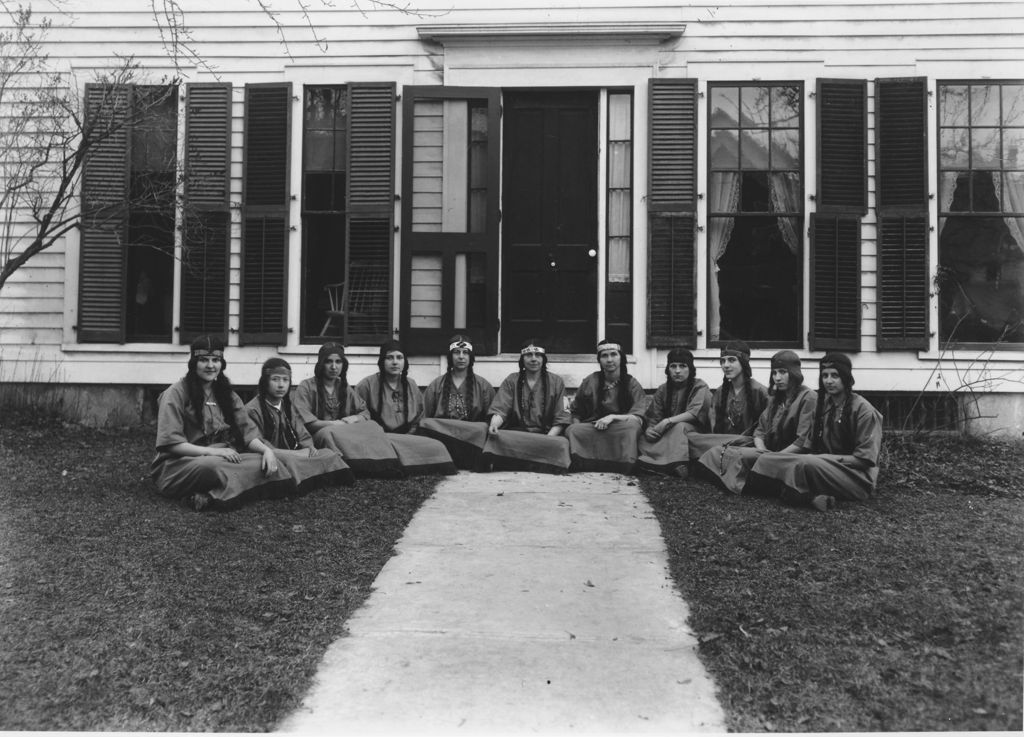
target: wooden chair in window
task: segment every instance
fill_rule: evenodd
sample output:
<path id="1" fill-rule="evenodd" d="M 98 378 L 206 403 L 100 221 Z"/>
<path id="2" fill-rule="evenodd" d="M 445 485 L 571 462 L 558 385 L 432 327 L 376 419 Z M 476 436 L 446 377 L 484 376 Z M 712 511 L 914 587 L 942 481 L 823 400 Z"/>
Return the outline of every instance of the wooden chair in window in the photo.
<path id="1" fill-rule="evenodd" d="M 366 332 L 365 328 L 370 328 L 372 332 L 383 332 L 384 326 L 377 326 L 380 317 L 386 313 L 388 292 L 387 277 L 387 268 L 353 261 L 349 266 L 347 278 L 342 282 L 327 284 L 324 288 L 328 298 L 328 307 L 325 313 L 325 320 L 320 336 L 325 336 L 335 320 L 341 336 L 345 335 L 345 317 L 350 319 L 349 332 L 353 332 L 350 318 L 362 318 L 355 332 Z"/>
<path id="2" fill-rule="evenodd" d="M 324 289 L 328 299 L 328 306 L 325 312 L 325 320 L 320 333 L 321 337 L 326 336 L 333 322 L 337 321 L 337 326 L 339 330 L 339 336 L 344 334 L 344 318 L 348 314 L 349 296 L 349 280 L 341 282 L 325 284 Z"/>

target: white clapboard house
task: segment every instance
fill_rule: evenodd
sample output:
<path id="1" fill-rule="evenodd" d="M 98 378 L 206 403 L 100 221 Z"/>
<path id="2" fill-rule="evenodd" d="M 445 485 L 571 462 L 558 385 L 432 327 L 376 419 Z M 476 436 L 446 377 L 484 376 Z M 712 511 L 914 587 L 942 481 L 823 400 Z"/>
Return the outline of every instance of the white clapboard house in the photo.
<path id="1" fill-rule="evenodd" d="M 375 370 L 379 344 L 397 335 L 412 358 L 412 374 L 423 386 L 442 371 L 449 335 L 468 332 L 477 347 L 477 372 L 496 383 L 515 368 L 522 340 L 537 337 L 571 388 L 596 367 L 594 344 L 603 336 L 625 345 L 631 371 L 649 391 L 663 381 L 666 349 L 679 343 L 695 350 L 699 376 L 717 385 L 722 342 L 741 338 L 752 347 L 755 376 L 767 383 L 769 356 L 785 347 L 803 355 L 809 383 L 816 383 L 815 360 L 832 348 L 852 354 L 858 384 L 898 426 L 907 411 L 945 413 L 955 397 L 976 397 L 974 428 L 1022 435 L 1024 408 L 1024 3 L 993 1 L 721 0 L 708 4 L 644 0 L 411 0 L 406 11 L 371 2 L 256 1 L 69 0 L 34 8 L 52 19 L 46 46 L 52 63 L 71 71 L 85 108 L 105 92 L 92 80 L 130 54 L 142 65 L 138 84 L 122 91 L 136 105 L 161 78 L 180 78 L 176 93 L 89 157 L 80 195 L 83 209 L 129 201 L 118 216 L 91 220 L 24 266 L 0 294 L 0 380 L 22 384 L 48 383 L 79 394 L 80 405 L 137 413 L 184 372 L 188 344 L 197 334 L 220 333 L 229 339 L 228 374 L 238 386 L 255 385 L 260 363 L 274 354 L 291 361 L 298 380 L 311 374 L 318 346 L 329 337 L 347 345 L 353 382 Z M 189 170 L 180 202 L 138 202 L 133 186 Z"/>

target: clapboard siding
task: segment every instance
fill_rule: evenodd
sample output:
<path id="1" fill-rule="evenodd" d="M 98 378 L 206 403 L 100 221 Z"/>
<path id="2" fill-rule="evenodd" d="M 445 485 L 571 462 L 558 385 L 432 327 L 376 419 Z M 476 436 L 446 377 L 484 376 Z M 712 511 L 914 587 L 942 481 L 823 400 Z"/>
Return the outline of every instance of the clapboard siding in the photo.
<path id="1" fill-rule="evenodd" d="M 292 82 L 293 94 L 300 98 L 303 83 L 388 82 L 427 84 L 441 83 L 444 58 L 439 45 L 422 42 L 417 28 L 431 25 L 607 22 L 616 25 L 640 20 L 686 24 L 683 37 L 657 46 L 657 76 L 714 80 L 794 80 L 813 90 L 817 77 L 863 79 L 868 81 L 868 212 L 861 222 L 861 362 L 867 361 L 866 376 L 887 377 L 895 371 L 915 372 L 923 366 L 914 353 L 875 355 L 878 303 L 874 78 L 925 75 L 930 81 L 955 76 L 940 70 L 957 69 L 959 78 L 1024 76 L 1024 53 L 1019 29 L 1024 26 L 1024 2 L 995 2 L 912 0 L 898 4 L 861 0 L 840 3 L 821 0 L 738 0 L 692 5 L 665 0 L 632 3 L 621 0 L 493 0 L 417 0 L 418 15 L 340 3 L 334 8 L 311 3 L 307 19 L 296 0 L 274 2 L 278 29 L 252 0 L 181 0 L 194 45 L 210 68 L 187 64 L 186 81 L 223 81 L 232 83 L 229 200 L 237 205 L 242 199 L 244 84 Z M 65 281 L 77 282 L 77 236 L 67 259 L 63 242 L 32 260 L 0 293 L 0 361 L 37 345 L 58 356 L 70 379 L 122 380 L 93 368 L 102 365 L 63 328 L 74 323 L 75 295 L 66 294 Z M 53 58 L 70 61 L 81 79 L 91 78 L 92 69 L 116 66 L 110 49 L 137 58 L 151 81 L 173 73 L 148 5 L 134 0 L 71 0 L 56 15 L 47 50 Z M 642 44 L 618 44 L 610 56 L 598 39 L 568 43 L 533 52 L 538 84 L 571 85 L 581 69 L 594 76 L 617 65 L 650 70 L 651 51 Z M 415 214 L 420 227 L 437 227 L 441 196 L 437 150 L 424 142 L 414 187 L 431 206 Z M 228 305 L 229 324 L 237 330 L 240 319 L 241 229 L 238 207 L 231 208 Z M 421 264 L 416 295 L 421 319 L 433 320 L 439 304 L 433 270 Z M 491 49 L 482 73 L 518 68 L 529 50 L 515 43 Z M 116 349 L 136 362 L 163 362 L 157 382 L 180 374 L 181 364 L 149 347 Z M 274 349 L 237 349 L 231 365 L 251 370 Z M 637 375 L 659 378 L 664 356 L 653 349 L 636 359 L 645 366 Z M 646 180 L 646 154 L 638 139 L 635 181 Z M 644 243 L 645 213 L 637 211 L 634 255 Z M 645 284 L 639 279 L 633 294 L 638 315 L 645 310 Z M 646 122 L 646 98 L 637 85 L 638 129 Z M 291 235 L 289 268 L 298 268 L 299 233 Z M 813 100 L 804 109 L 809 146 L 813 144 Z M 697 192 L 706 192 L 705 162 L 698 164 Z M 301 126 L 301 104 L 292 106 L 293 126 Z M 696 235 L 695 250 L 706 249 L 706 232 Z M 698 130 L 706 129 L 704 103 L 698 113 Z M 299 196 L 299 177 L 292 177 L 290 195 Z M 807 194 L 812 194 L 813 171 L 806 169 Z M 697 271 L 696 283 L 706 284 L 706 270 Z M 638 185 L 638 201 L 644 201 L 646 185 Z M 327 39 L 326 53 L 313 36 Z M 231 374 L 248 383 L 241 368 Z"/>

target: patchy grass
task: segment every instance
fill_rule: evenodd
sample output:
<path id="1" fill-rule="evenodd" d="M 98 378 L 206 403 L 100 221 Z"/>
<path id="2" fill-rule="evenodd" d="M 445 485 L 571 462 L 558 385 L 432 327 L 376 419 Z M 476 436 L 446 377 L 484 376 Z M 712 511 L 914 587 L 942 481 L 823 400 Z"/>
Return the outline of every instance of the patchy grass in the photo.
<path id="1" fill-rule="evenodd" d="M 360 605 L 408 521 L 433 490 L 434 480 L 364 481 L 353 487 L 249 504 L 229 513 L 196 514 L 156 496 L 147 477 L 153 429 L 106 432 L 3 413 L 0 425 L 0 730 L 159 731 L 266 731 L 298 705 L 328 644 L 343 633 L 345 620 Z M 708 483 L 644 477 L 640 483 L 654 505 L 669 548 L 673 575 L 691 606 L 691 624 L 702 640 L 700 654 L 717 681 L 731 730 L 743 731 L 1021 730 L 1024 609 L 1024 446 L 956 439 L 914 442 L 887 436 L 878 498 L 824 515 L 762 499 L 730 496 Z"/>
<path id="2" fill-rule="evenodd" d="M 773 500 L 734 496 L 705 481 L 686 482 L 645 476 L 640 484 L 656 510 L 668 547 L 672 574 L 692 610 L 690 622 L 701 641 L 700 654 L 716 681 L 731 730 L 746 732 L 1000 730 L 1022 730 L 1022 664 L 1024 624 L 1024 444 L 954 438 L 913 441 L 887 435 L 877 498 L 865 504 L 847 504 L 828 514 L 782 506 Z"/>
<path id="3" fill-rule="evenodd" d="M 175 731 L 265 731 L 297 707 L 328 644 L 344 633 L 344 622 L 369 594 L 370 586 L 412 515 L 432 492 L 435 480 L 362 481 L 354 487 L 319 491 L 300 498 L 254 502 L 229 513 L 195 513 L 157 496 L 147 477 L 154 431 L 146 428 L 108 433 L 50 420 L 39 424 L 5 411 L 0 422 L 0 660 L 0 730 Z"/>

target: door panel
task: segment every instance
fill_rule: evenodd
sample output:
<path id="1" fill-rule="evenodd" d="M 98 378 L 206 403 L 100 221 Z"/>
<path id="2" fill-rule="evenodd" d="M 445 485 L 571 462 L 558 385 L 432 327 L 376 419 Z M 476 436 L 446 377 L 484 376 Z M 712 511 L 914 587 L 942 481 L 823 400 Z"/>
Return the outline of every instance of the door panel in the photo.
<path id="1" fill-rule="evenodd" d="M 498 251 L 499 92 L 492 88 L 422 87 L 404 87 L 402 288 L 401 335 L 407 352 L 425 354 L 444 352 L 453 332 L 470 333 L 478 356 L 497 353 L 498 309 Z"/>
<path id="2" fill-rule="evenodd" d="M 516 352 L 524 338 L 535 337 L 545 342 L 552 353 L 591 352 L 596 338 L 597 280 L 597 92 L 559 91 L 506 92 L 505 105 L 503 294 L 502 347 L 505 352 Z"/>

